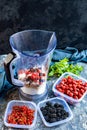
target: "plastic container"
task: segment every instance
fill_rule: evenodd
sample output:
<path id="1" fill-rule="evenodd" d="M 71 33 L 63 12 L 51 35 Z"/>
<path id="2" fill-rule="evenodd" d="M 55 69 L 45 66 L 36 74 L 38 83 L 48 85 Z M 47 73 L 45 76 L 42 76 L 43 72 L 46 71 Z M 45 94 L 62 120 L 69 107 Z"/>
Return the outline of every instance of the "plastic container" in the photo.
<path id="1" fill-rule="evenodd" d="M 20 128 L 28 129 L 34 127 L 36 122 L 37 116 L 37 111 L 36 104 L 32 102 L 26 101 L 13 100 L 11 101 L 7 104 L 7 106 L 4 117 L 4 123 L 7 127 Z M 30 125 L 23 125 L 11 124 L 7 122 L 7 118 L 8 114 L 10 114 L 12 110 L 12 107 L 16 105 L 21 106 L 23 106 L 24 105 L 30 108 L 35 110 L 34 115 L 34 119 L 32 124 Z"/>
<path id="2" fill-rule="evenodd" d="M 52 98 L 39 102 L 37 108 L 40 115 L 44 124 L 46 125 L 44 126 L 51 127 L 56 126 L 67 122 L 71 120 L 73 117 L 73 116 L 72 112 L 70 108 L 65 100 L 57 97 L 53 97 L 55 98 Z M 41 107 L 44 107 L 49 100 L 52 104 L 56 103 L 60 103 L 59 104 L 63 105 L 63 106 L 65 110 L 65 111 L 69 113 L 69 116 L 67 118 L 60 121 L 55 121 L 57 122 L 50 123 L 46 121 L 41 110 Z"/>
<path id="3" fill-rule="evenodd" d="M 53 91 L 55 96 L 63 98 L 69 103 L 73 105 L 75 105 L 79 103 L 81 100 L 82 102 L 82 100 L 86 94 L 87 92 L 87 91 L 84 92 L 81 98 L 77 99 L 76 99 L 65 94 L 61 92 L 56 89 L 56 85 L 60 83 L 62 79 L 68 76 L 74 77 L 73 78 L 78 80 L 82 80 L 83 83 L 87 82 L 87 80 L 83 78 L 72 73 L 66 72 L 59 77 L 61 78 L 57 78 L 59 79 L 54 83 L 52 90 Z"/>

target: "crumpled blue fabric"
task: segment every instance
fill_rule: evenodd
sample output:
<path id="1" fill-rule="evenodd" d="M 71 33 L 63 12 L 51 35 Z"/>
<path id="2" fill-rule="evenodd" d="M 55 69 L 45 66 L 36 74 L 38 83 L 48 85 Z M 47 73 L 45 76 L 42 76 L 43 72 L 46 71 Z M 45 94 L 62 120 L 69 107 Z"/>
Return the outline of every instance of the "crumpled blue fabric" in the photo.
<path id="1" fill-rule="evenodd" d="M 14 88 L 14 86 L 9 83 L 6 78 L 4 67 L 1 65 L 0 68 L 0 98 L 3 98 L 8 90 Z M 2 59 L 0 55 L 0 61 L 1 63 L 1 59 Z"/>
<path id="2" fill-rule="evenodd" d="M 87 50 L 84 50 L 80 52 L 79 53 L 78 49 L 71 47 L 66 47 L 66 48 L 62 50 L 63 49 L 55 49 L 53 55 L 52 60 L 55 61 L 53 62 L 58 61 L 66 57 L 67 59 L 68 57 L 70 61 L 74 63 L 81 62 L 87 62 Z"/>
<path id="3" fill-rule="evenodd" d="M 0 98 L 4 97 L 7 91 L 10 89 L 14 88 L 14 86 L 9 83 L 6 78 L 5 71 L 0 68 Z"/>
<path id="4" fill-rule="evenodd" d="M 60 49 L 55 49 L 53 54 L 52 61 L 53 62 L 59 61 L 60 60 L 66 57 L 67 59 L 68 57 L 70 61 L 74 63 L 81 62 L 87 62 L 87 50 L 84 50 L 80 52 L 79 53 L 78 49 L 71 47 L 66 47 L 64 50 Z M 14 86 L 9 83 L 6 78 L 4 69 L 2 68 L 0 68 L 0 97 L 1 97 L 6 94 L 4 93 L 8 91 L 6 90 L 12 89 L 10 88 L 14 88 Z"/>

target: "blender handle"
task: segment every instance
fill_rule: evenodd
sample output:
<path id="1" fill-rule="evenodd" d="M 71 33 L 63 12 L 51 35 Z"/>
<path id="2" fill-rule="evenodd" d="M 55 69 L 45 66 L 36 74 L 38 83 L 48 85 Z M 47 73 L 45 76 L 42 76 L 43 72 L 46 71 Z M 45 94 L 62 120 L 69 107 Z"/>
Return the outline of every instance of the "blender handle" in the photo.
<path id="1" fill-rule="evenodd" d="M 6 77 L 9 83 L 11 83 L 11 84 L 16 86 L 17 87 L 23 87 L 24 83 L 22 81 L 18 81 L 20 80 L 14 78 L 14 76 L 12 66 L 12 62 L 17 60 L 17 57 L 15 53 L 12 52 L 8 54 L 4 61 L 4 68 L 6 73 Z"/>

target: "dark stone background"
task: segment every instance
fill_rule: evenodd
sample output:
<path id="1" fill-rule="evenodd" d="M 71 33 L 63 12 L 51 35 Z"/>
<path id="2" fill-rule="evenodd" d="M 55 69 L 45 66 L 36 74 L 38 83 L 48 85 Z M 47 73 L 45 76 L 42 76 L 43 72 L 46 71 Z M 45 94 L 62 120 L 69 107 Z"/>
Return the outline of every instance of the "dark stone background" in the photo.
<path id="1" fill-rule="evenodd" d="M 87 0 L 0 0 L 0 54 L 8 53 L 11 49 L 9 43 L 9 39 L 10 35 L 16 32 L 21 31 L 27 29 L 38 29 L 51 30 L 56 32 L 56 35 L 59 42 L 57 46 L 57 48 L 59 48 L 63 49 L 68 46 L 75 47 L 80 51 L 86 49 L 87 49 Z"/>

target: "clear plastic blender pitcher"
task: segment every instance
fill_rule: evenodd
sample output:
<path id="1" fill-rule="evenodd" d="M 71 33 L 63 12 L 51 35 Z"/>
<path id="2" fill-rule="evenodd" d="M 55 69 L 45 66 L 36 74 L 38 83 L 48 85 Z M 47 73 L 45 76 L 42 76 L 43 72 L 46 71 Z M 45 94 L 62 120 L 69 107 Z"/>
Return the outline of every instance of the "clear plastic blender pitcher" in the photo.
<path id="1" fill-rule="evenodd" d="M 40 30 L 26 30 L 13 34 L 10 38 L 10 43 L 13 53 L 9 54 L 9 55 L 5 61 L 5 67 L 7 63 L 8 64 L 8 68 L 6 69 L 6 73 L 9 67 L 9 70 L 10 78 L 7 77 L 8 80 L 12 82 L 14 85 L 19 87 L 19 91 L 20 97 L 25 99 L 26 100 L 37 100 L 38 98 L 42 98 L 47 95 L 47 78 L 49 67 L 54 49 L 55 49 L 57 40 L 56 39 L 55 32 Z M 14 74 L 16 70 L 17 75 L 16 79 L 14 75 Z M 14 72 L 13 66 L 15 66 L 15 70 Z M 11 58 L 8 58 L 9 57 Z"/>

